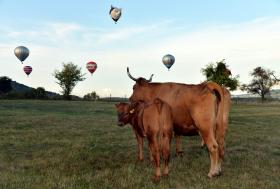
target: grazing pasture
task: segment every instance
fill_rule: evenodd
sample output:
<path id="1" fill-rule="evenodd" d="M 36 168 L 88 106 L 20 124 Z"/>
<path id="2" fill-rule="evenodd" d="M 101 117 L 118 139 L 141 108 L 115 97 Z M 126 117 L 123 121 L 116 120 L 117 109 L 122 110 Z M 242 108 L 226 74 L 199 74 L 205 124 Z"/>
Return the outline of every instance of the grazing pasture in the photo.
<path id="1" fill-rule="evenodd" d="M 152 182 L 151 177 L 154 170 L 149 164 L 147 142 L 145 144 L 145 161 L 141 163 L 136 163 L 136 142 L 129 126 L 121 128 L 115 125 L 117 118 L 114 103 L 102 102 L 54 101 L 0 100 L 0 188 L 8 189 L 13 188 L 29 189 L 38 188 L 53 188 L 57 189 L 64 188 L 70 189 L 91 188 L 97 189 L 112 188 L 116 189 L 123 188 L 189 188 L 193 189 L 204 188 L 222 189 L 227 188 L 269 188 L 273 189 L 280 188 L 280 104 L 239 105 L 233 105 L 230 115 L 230 122 L 226 140 L 226 157 L 223 167 L 223 175 L 217 178 L 211 179 L 207 177 L 209 166 L 209 156 L 207 150 L 200 148 L 200 137 L 182 137 L 184 157 L 175 159 L 175 140 L 172 141 L 172 147 L 171 168 L 169 178 L 165 178 L 156 184 Z"/>

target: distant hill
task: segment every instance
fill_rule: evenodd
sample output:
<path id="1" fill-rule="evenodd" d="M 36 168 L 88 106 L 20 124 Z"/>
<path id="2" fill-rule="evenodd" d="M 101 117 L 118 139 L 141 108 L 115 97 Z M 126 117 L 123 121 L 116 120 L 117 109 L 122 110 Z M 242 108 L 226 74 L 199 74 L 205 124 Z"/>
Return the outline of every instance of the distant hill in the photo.
<path id="1" fill-rule="evenodd" d="M 104 98 L 99 98 L 99 101 L 112 102 L 128 102 L 129 101 L 128 98 L 118 97 L 102 97 Z"/>
<path id="2" fill-rule="evenodd" d="M 13 90 L 12 88 L 12 92 L 16 92 L 21 93 L 27 92 L 33 89 L 34 89 L 34 88 L 27 86 L 23 84 L 21 84 L 15 81 L 11 81 L 13 82 L 11 83 Z M 48 97 L 58 96 L 60 94 L 56 93 L 50 91 L 46 91 Z"/>

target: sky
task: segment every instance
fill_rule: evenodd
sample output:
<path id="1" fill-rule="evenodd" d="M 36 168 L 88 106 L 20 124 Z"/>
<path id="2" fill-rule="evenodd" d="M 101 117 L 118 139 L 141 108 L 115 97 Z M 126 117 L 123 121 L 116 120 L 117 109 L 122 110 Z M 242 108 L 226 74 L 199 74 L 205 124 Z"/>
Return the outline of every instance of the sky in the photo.
<path id="1" fill-rule="evenodd" d="M 126 73 L 126 67 L 130 68 L 131 74 L 135 77 L 143 77 L 148 78 L 154 73 L 153 82 L 176 82 L 192 84 L 197 84 L 205 80 L 200 70 L 207 65 L 224 59 L 233 76 L 239 76 L 241 83 L 247 83 L 251 80 L 249 73 L 258 66 L 273 70 L 280 75 L 280 0 L 189 0 L 175 0 L 171 1 L 149 0 L 134 1 L 124 0 L 85 0 L 81 1 L 69 0 L 50 0 L 46 1 L 30 0 L 21 1 L 17 0 L 0 0 L 0 76 L 7 76 L 18 82 L 35 88 L 43 87 L 47 90 L 60 93 L 61 89 L 53 76 L 54 70 L 61 70 L 63 63 L 72 62 L 81 67 L 86 79 L 75 87 L 72 94 L 82 96 L 93 91 L 103 97 L 113 96 L 128 97 L 132 94 L 133 81 L 129 79 Z M 21 45 L 28 47 L 30 51 L 29 57 L 21 64 L 14 54 L 14 49 Z M 111 5 L 122 8 L 122 15 L 117 24 L 110 19 L 109 12 Z M 162 62 L 162 57 L 166 54 L 172 54 L 175 58 L 175 63 L 169 72 Z M 98 67 L 92 77 L 86 68 L 87 61 L 95 61 Z M 33 66 L 33 71 L 28 78 L 23 71 L 25 65 Z M 239 94 L 240 90 L 232 93 Z"/>

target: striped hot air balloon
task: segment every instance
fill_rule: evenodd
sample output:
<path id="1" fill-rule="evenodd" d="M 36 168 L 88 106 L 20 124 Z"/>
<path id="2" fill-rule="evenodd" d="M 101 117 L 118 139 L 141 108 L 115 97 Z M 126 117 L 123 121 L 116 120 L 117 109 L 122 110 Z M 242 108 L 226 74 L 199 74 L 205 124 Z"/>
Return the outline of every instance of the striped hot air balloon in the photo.
<path id="1" fill-rule="evenodd" d="M 95 71 L 97 68 L 97 64 L 95 62 L 91 61 L 87 63 L 86 66 L 86 67 L 91 74 L 92 75 Z"/>
<path id="2" fill-rule="evenodd" d="M 32 71 L 32 67 L 30 66 L 24 66 L 23 71 L 24 69 L 24 71 L 27 75 L 28 77 L 29 75 Z"/>
<path id="3" fill-rule="evenodd" d="M 15 56 L 23 63 L 23 62 L 29 55 L 29 49 L 23 46 L 19 46 L 15 48 L 14 51 Z"/>

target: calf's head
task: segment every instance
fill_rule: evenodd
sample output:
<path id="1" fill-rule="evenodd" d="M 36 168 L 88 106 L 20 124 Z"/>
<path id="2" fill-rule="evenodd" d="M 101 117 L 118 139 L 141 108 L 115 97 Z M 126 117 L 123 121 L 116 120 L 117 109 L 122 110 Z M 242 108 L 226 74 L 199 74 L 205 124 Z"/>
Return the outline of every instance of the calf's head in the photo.
<path id="1" fill-rule="evenodd" d="M 118 120 L 117 125 L 119 126 L 123 126 L 129 123 L 130 119 L 130 115 L 129 104 L 127 103 L 117 103 L 119 104 L 115 104 L 117 110 Z"/>

